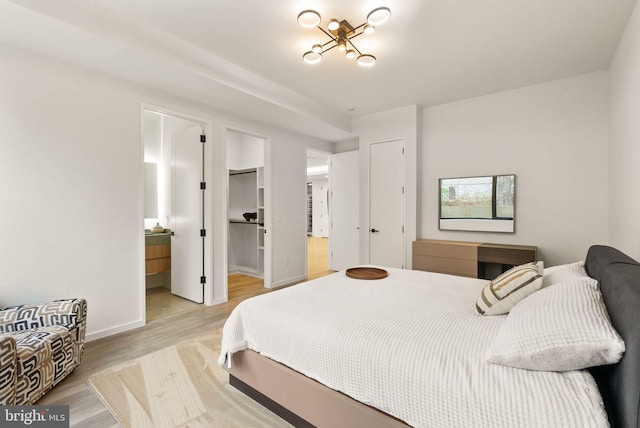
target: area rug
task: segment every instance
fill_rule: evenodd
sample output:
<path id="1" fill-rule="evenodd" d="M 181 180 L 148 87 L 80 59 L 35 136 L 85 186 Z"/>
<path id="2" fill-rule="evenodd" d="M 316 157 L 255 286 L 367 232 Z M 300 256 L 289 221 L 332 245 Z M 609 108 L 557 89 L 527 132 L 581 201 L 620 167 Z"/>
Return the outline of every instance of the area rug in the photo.
<path id="1" fill-rule="evenodd" d="M 218 329 L 214 334 L 185 341 L 93 375 L 88 380 L 89 384 L 121 425 L 129 428 L 213 427 L 290 427 L 287 423 L 228 384 L 228 373 L 216 363 L 219 354 L 221 333 Z"/>

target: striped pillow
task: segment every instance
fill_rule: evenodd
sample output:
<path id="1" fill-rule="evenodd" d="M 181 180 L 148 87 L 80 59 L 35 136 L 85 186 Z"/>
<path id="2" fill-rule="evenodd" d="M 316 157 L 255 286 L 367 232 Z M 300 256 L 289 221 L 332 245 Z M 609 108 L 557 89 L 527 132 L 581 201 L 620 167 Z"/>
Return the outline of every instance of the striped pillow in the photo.
<path id="1" fill-rule="evenodd" d="M 543 283 L 543 271 L 542 262 L 530 263 L 514 267 L 500 275 L 484 287 L 476 303 L 476 308 L 479 313 L 483 315 L 498 315 L 507 313 L 521 300 L 530 294 L 541 288 Z"/>

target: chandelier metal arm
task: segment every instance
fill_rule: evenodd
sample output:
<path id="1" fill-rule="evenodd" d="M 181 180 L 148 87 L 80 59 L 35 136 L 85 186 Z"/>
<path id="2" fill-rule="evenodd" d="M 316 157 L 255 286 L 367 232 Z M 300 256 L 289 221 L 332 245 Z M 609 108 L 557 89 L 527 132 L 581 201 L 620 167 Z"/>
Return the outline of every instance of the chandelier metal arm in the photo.
<path id="1" fill-rule="evenodd" d="M 347 39 L 347 41 L 359 55 L 362 55 L 361 51 L 352 43 L 351 39 L 355 37 L 360 34 L 356 34 L 358 35 L 356 35 L 349 39 Z M 363 33 L 359 33 L 361 34 Z"/>
<path id="2" fill-rule="evenodd" d="M 348 40 L 354 39 L 355 38 L 361 35 L 365 34 L 362 30 L 361 32 L 353 35 L 348 38 Z"/>
<path id="3" fill-rule="evenodd" d="M 323 49 L 322 50 L 322 54 L 337 47 L 338 45 L 338 38 L 321 27 L 316 27 L 319 29 L 326 35 L 331 39 L 327 42 L 321 45 Z M 360 55 L 363 53 L 355 46 L 351 40 L 365 33 L 362 30 L 358 33 L 356 31 L 364 27 L 367 23 L 364 23 L 354 28 L 354 32 L 356 33 L 350 36 L 344 38 L 347 43 Z M 332 44 L 333 43 L 335 44 L 327 48 L 328 45 Z"/>
<path id="4" fill-rule="evenodd" d="M 333 41 L 335 40 L 335 37 L 330 33 L 321 27 L 319 25 L 317 28 L 319 29 Z"/>
<path id="5" fill-rule="evenodd" d="M 324 53 L 329 51 L 337 47 L 338 46 L 337 43 L 330 47 L 322 50 L 323 55 Z M 332 41 L 327 43 L 328 44 L 323 45 L 323 49 L 324 47 L 324 46 L 329 44 L 335 42 L 335 40 Z"/>
<path id="6" fill-rule="evenodd" d="M 358 32 L 356 31 L 364 27 L 367 23 L 365 23 L 367 22 L 363 23 L 359 25 L 353 29 L 354 32 Z M 363 32 L 359 33 L 359 34 L 363 34 L 361 33 Z M 355 37 L 354 35 L 353 37 Z"/>

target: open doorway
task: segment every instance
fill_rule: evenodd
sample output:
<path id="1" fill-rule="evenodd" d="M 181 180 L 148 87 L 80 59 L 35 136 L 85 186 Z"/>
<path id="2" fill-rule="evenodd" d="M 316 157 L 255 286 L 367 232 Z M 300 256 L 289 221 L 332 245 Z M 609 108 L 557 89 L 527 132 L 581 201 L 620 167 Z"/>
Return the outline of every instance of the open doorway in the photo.
<path id="1" fill-rule="evenodd" d="M 267 189 L 265 171 L 265 152 L 266 138 L 247 133 L 239 130 L 228 129 L 226 133 L 228 180 L 228 239 L 227 243 L 228 274 L 227 299 L 232 300 L 240 298 L 246 293 L 257 294 L 265 291 L 269 274 L 268 254 L 269 250 L 267 230 L 268 205 L 266 195 Z"/>
<path id="2" fill-rule="evenodd" d="M 313 279 L 331 273 L 329 266 L 330 212 L 329 208 L 330 192 L 329 185 L 330 167 L 330 154 L 312 150 L 307 150 L 307 279 Z"/>
<path id="3" fill-rule="evenodd" d="M 206 123 L 144 107 L 142 111 L 145 182 L 144 191 L 145 275 L 144 288 L 146 321 L 148 322 L 199 307 L 204 300 L 204 238 L 200 231 L 204 229 L 204 209 L 205 195 L 199 183 L 204 181 L 204 145 L 200 142 L 204 139 Z"/>

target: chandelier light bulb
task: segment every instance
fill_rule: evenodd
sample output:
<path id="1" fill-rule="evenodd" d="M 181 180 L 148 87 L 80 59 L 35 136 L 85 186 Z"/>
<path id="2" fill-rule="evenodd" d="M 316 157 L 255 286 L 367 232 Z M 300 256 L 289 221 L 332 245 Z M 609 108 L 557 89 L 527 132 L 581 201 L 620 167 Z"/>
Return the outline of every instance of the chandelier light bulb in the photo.
<path id="1" fill-rule="evenodd" d="M 297 16 L 297 21 L 299 25 L 305 28 L 312 28 L 316 27 L 320 24 L 321 18 L 319 13 L 313 10 L 304 10 Z"/>
<path id="2" fill-rule="evenodd" d="M 328 24 L 327 27 L 330 31 L 334 31 L 338 29 L 340 25 L 339 21 L 336 19 L 331 19 Z"/>
<path id="3" fill-rule="evenodd" d="M 376 61 L 376 58 L 372 55 L 367 54 L 363 54 L 358 57 L 357 60 L 358 65 L 365 67 L 370 67 L 374 65 Z"/>
<path id="4" fill-rule="evenodd" d="M 314 44 L 312 47 L 311 51 L 318 54 L 322 53 L 323 47 L 322 49 L 322 45 L 318 44 Z"/>
<path id="5" fill-rule="evenodd" d="M 346 51 L 347 46 L 346 45 L 346 41 L 343 39 L 338 41 L 338 49 L 343 52 Z"/>
<path id="6" fill-rule="evenodd" d="M 354 59 L 356 56 L 356 52 L 353 50 L 347 50 L 345 53 L 346 58 L 350 59 Z"/>
<path id="7" fill-rule="evenodd" d="M 371 25 L 367 24 L 368 25 L 365 25 L 363 29 L 363 33 L 366 35 L 370 35 L 374 33 L 375 31 L 375 27 Z"/>
<path id="8" fill-rule="evenodd" d="M 380 7 L 371 11 L 367 16 L 367 24 L 375 26 L 380 25 L 386 22 L 390 18 L 391 14 L 390 9 L 386 7 Z"/>
<path id="9" fill-rule="evenodd" d="M 304 54 L 303 55 L 303 59 L 306 63 L 311 64 L 315 64 L 321 61 L 322 57 L 321 53 L 316 53 L 312 51 L 309 51 Z"/>

